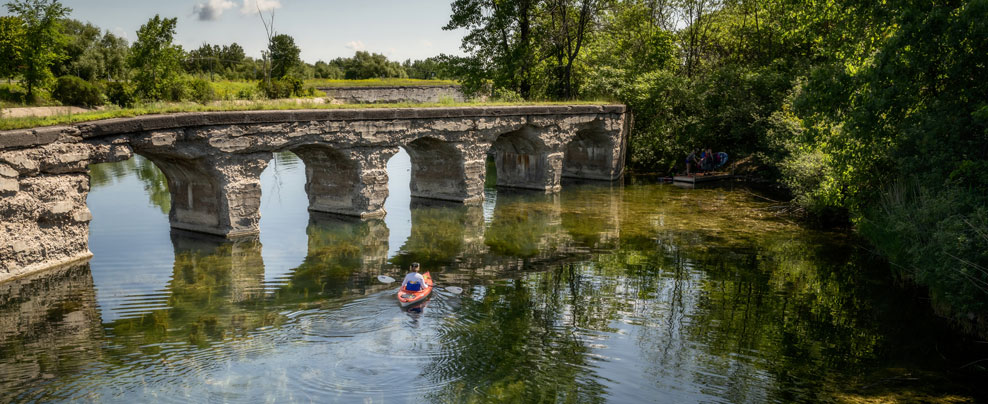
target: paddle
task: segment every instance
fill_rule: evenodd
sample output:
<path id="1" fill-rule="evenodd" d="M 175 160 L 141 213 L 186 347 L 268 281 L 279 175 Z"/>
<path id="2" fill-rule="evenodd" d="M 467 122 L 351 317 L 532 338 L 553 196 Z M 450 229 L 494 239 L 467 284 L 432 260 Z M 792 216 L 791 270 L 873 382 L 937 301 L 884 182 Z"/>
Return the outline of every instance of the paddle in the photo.
<path id="1" fill-rule="evenodd" d="M 444 288 L 445 290 L 454 294 L 461 294 L 463 291 L 463 289 L 459 287 L 453 286 L 448 286 Z"/>
<path id="2" fill-rule="evenodd" d="M 395 282 L 395 279 L 391 277 L 384 275 L 380 275 L 376 278 L 380 281 L 379 282 L 387 284 Z"/>
<path id="3" fill-rule="evenodd" d="M 378 281 L 385 284 L 389 284 L 395 282 L 396 280 L 390 276 L 382 275 L 377 276 Z M 449 286 L 445 287 L 442 287 L 442 289 L 454 294 L 460 294 L 464 291 L 462 288 L 454 286 Z"/>

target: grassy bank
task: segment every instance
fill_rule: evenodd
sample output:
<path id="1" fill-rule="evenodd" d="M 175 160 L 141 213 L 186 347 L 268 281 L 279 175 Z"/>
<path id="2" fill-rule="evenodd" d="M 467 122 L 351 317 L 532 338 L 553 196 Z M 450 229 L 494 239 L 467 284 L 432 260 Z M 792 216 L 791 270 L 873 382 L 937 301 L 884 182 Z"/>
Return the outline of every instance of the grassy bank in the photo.
<path id="1" fill-rule="evenodd" d="M 599 101 L 535 102 L 480 102 L 414 103 L 370 104 L 328 104 L 316 103 L 311 100 L 300 99 L 298 100 L 280 100 L 256 101 L 248 103 L 232 101 L 227 101 L 206 105 L 191 102 L 175 103 L 156 103 L 146 104 L 131 108 L 121 108 L 113 106 L 100 110 L 90 112 L 42 117 L 27 117 L 3 119 L 0 123 L 0 130 L 8 130 L 68 124 L 114 118 L 131 117 L 144 115 L 187 112 L 268 110 L 311 109 L 350 109 L 373 108 L 427 108 L 450 107 L 487 106 L 546 105 L 599 105 L 608 103 Z"/>
<path id="2" fill-rule="evenodd" d="M 451 80 L 392 79 L 348 80 L 320 79 L 309 79 L 304 81 L 304 88 L 335 87 L 368 87 L 391 86 L 436 86 L 455 85 L 459 83 Z M 63 105 L 52 98 L 48 91 L 39 91 L 33 100 L 27 100 L 26 89 L 17 82 L 11 83 L 0 83 L 0 108 L 9 108 L 47 106 L 58 106 Z M 217 100 L 235 100 L 242 99 L 251 100 L 265 98 L 258 88 L 258 81 L 217 80 L 208 82 L 213 92 L 213 98 Z M 314 96 L 323 96 L 322 92 L 316 91 Z"/>

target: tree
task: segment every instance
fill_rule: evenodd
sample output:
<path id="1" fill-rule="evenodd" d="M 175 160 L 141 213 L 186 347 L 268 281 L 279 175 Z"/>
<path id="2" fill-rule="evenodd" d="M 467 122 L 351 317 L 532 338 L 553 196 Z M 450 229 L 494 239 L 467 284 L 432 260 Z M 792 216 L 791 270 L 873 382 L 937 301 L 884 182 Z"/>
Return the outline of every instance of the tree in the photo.
<path id="1" fill-rule="evenodd" d="M 64 57 L 52 66 L 52 71 L 56 76 L 73 75 L 91 81 L 93 74 L 92 55 L 95 53 L 102 35 L 102 29 L 90 23 L 85 23 L 74 19 L 66 18 L 61 21 L 61 31 L 65 39 L 65 45 L 63 49 Z M 84 56 L 88 56 L 90 60 L 85 64 L 78 63 Z M 84 67 L 87 71 L 81 71 Z"/>
<path id="2" fill-rule="evenodd" d="M 295 44 L 294 40 L 291 36 L 284 34 L 273 35 L 268 46 L 268 50 L 271 61 L 271 73 L 273 78 L 281 78 L 292 72 L 290 71 L 302 63 L 300 57 L 300 50 Z"/>
<path id="3" fill-rule="evenodd" d="M 20 18 L 12 16 L 0 16 L 0 78 L 7 78 L 9 83 L 11 78 L 19 73 L 21 54 L 25 45 L 25 29 L 23 21 Z"/>
<path id="4" fill-rule="evenodd" d="M 130 61 L 132 66 L 138 70 L 135 79 L 137 92 L 146 98 L 156 100 L 162 99 L 165 94 L 165 90 L 181 71 L 181 48 L 172 44 L 178 18 L 162 18 L 157 14 L 141 27 L 137 33 L 137 40 L 133 43 Z"/>
<path id="5" fill-rule="evenodd" d="M 27 95 L 29 99 L 33 98 L 35 88 L 48 86 L 53 80 L 51 65 L 64 58 L 62 51 L 64 37 L 60 30 L 61 19 L 72 10 L 62 5 L 56 0 L 15 0 L 6 4 L 8 11 L 16 15 L 24 24 L 24 35 L 25 39 L 20 61 L 23 66 L 22 75 L 27 88 Z"/>
<path id="6" fill-rule="evenodd" d="M 585 44 L 589 31 L 593 28 L 600 6 L 600 2 L 596 0 L 551 0 L 545 5 L 549 20 L 544 22 L 549 40 L 546 52 L 555 62 L 553 69 L 554 88 L 550 91 L 557 99 L 571 99 L 576 95 L 573 79 L 573 72 L 574 64 Z"/>
<path id="7" fill-rule="evenodd" d="M 228 46 L 223 46 L 220 52 L 220 57 L 223 67 L 227 69 L 234 69 L 243 63 L 246 58 L 245 50 L 237 43 L 233 43 Z"/>
<path id="8" fill-rule="evenodd" d="M 213 79 L 213 75 L 220 65 L 221 49 L 218 45 L 211 45 L 205 43 L 198 48 L 191 51 L 186 55 L 185 62 L 186 70 L 192 73 L 196 73 L 201 74 L 205 72 L 209 72 L 211 81 Z"/>
<path id="9" fill-rule="evenodd" d="M 533 49 L 533 34 L 532 29 L 537 0 L 455 0 L 452 4 L 452 15 L 444 30 L 464 29 L 468 30 L 462 41 L 461 48 L 469 54 L 472 60 L 462 64 L 473 66 L 470 70 L 478 70 L 491 79 L 496 87 L 502 87 L 518 92 L 523 98 L 529 98 L 532 94 L 533 69 L 537 62 Z"/>

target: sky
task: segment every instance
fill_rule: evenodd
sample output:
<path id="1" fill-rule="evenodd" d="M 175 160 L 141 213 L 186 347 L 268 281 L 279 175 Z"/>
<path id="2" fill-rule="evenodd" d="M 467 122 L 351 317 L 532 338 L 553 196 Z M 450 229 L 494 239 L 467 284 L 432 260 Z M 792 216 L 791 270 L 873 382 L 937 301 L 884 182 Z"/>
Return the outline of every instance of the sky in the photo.
<path id="1" fill-rule="evenodd" d="M 442 27 L 449 21 L 451 0 L 168 0 L 61 0 L 62 4 L 72 9 L 70 18 L 89 22 L 133 42 L 139 27 L 156 14 L 169 18 L 178 17 L 175 42 L 190 51 L 204 43 L 223 45 L 235 42 L 241 45 L 249 56 L 258 57 L 266 44 L 265 30 L 257 13 L 258 6 L 267 14 L 274 10 L 274 28 L 277 33 L 291 35 L 301 50 L 301 58 L 307 62 L 352 56 L 356 49 L 385 54 L 390 60 L 422 59 L 442 53 L 462 55 L 459 46 L 465 31 L 443 31 Z"/>

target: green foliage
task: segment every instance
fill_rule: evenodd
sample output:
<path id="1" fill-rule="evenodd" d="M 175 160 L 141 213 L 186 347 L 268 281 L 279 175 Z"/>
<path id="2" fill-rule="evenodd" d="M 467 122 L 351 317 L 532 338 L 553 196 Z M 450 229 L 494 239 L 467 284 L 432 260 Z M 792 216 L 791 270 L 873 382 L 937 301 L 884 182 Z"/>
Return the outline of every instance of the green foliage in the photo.
<path id="1" fill-rule="evenodd" d="M 182 52 L 181 48 L 172 44 L 178 18 L 163 18 L 156 15 L 138 29 L 137 38 L 132 47 L 130 61 L 131 66 L 137 70 L 134 80 L 139 97 L 150 100 L 180 100 L 184 98 L 183 86 L 179 79 L 179 75 L 182 71 L 180 63 Z"/>
<path id="2" fill-rule="evenodd" d="M 988 313 L 988 206 L 984 188 L 934 187 L 914 182 L 902 182 L 882 193 L 876 207 L 866 211 L 860 227 L 862 231 L 894 265 L 899 274 L 929 288 L 936 307 L 952 317 L 965 320 Z"/>
<path id="3" fill-rule="evenodd" d="M 496 101 L 513 102 L 518 102 L 523 101 L 521 96 L 517 92 L 504 88 L 497 88 L 493 90 L 491 98 Z"/>
<path id="4" fill-rule="evenodd" d="M 70 105 L 90 107 L 98 106 L 104 103 L 102 93 L 98 87 L 76 76 L 63 76 L 58 79 L 52 92 L 52 96 L 64 105 Z"/>
<path id="5" fill-rule="evenodd" d="M 136 103 L 135 90 L 132 85 L 124 82 L 107 82 L 105 85 L 106 96 L 109 102 L 123 108 L 128 108 L 133 106 Z"/>
<path id="6" fill-rule="evenodd" d="M 21 56 L 24 47 L 26 43 L 24 22 L 20 18 L 12 16 L 0 16 L 0 79 L 9 79 L 17 75 L 19 71 Z"/>
<path id="7" fill-rule="evenodd" d="M 64 58 L 63 48 L 65 41 L 64 35 L 60 32 L 61 19 L 70 12 L 70 8 L 65 7 L 56 0 L 14 0 L 6 4 L 7 11 L 16 15 L 24 24 L 24 35 L 25 41 L 20 53 L 21 76 L 26 87 L 29 101 L 33 101 L 36 88 L 46 88 L 54 79 L 51 69 L 52 65 Z"/>
<path id="8" fill-rule="evenodd" d="M 344 59 L 339 62 L 342 66 L 344 74 L 344 78 L 350 80 L 358 80 L 376 78 L 406 78 L 407 74 L 398 62 L 389 61 L 384 55 L 362 51 L 357 51 L 352 58 Z"/>
<path id="9" fill-rule="evenodd" d="M 338 66 L 329 64 L 323 61 L 317 61 L 313 67 L 314 69 L 314 77 L 321 79 L 344 79 L 344 73 L 342 69 Z"/>
<path id="10" fill-rule="evenodd" d="M 304 81 L 294 76 L 288 76 L 283 78 L 269 81 L 261 81 L 256 88 L 269 99 L 277 99 L 290 98 L 294 96 L 306 96 L 307 94 Z"/>
<path id="11" fill-rule="evenodd" d="M 216 99 L 216 93 L 210 82 L 202 79 L 192 79 L 188 84 L 189 95 L 192 101 L 202 104 L 206 104 Z"/>
<path id="12" fill-rule="evenodd" d="M 291 36 L 284 34 L 280 34 L 272 37 L 268 45 L 268 51 L 271 61 L 271 77 L 277 79 L 283 78 L 295 69 L 302 64 L 300 57 L 300 49 L 295 45 L 295 41 Z"/>

